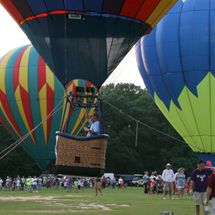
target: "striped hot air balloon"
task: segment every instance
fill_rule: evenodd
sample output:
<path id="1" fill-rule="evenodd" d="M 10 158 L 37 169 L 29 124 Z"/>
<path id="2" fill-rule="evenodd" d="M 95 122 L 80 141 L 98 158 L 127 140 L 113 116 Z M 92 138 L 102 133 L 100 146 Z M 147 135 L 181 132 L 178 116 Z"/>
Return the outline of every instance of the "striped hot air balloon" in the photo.
<path id="1" fill-rule="evenodd" d="M 32 46 L 26 46 L 14 50 L 5 55 L 0 62 L 0 119 L 3 125 L 6 125 L 13 133 L 15 138 L 19 138 L 30 132 L 32 130 L 42 121 L 47 117 L 63 98 L 64 94 L 64 88 Z M 61 106 L 57 113 L 51 116 L 46 120 L 36 130 L 32 132 L 22 145 L 25 151 L 35 159 L 37 163 L 42 169 L 46 168 L 52 159 L 55 159 L 54 147 L 55 143 L 55 131 L 58 130 L 61 118 L 63 107 Z"/>
<path id="2" fill-rule="evenodd" d="M 72 95 L 68 98 L 70 102 L 71 103 L 66 103 L 65 99 L 64 106 L 64 112 L 62 118 L 61 126 L 61 130 L 62 132 L 66 132 L 74 135 L 78 135 L 82 130 L 85 125 L 87 124 L 87 120 L 85 117 L 85 112 L 86 110 L 90 116 L 95 110 L 98 103 L 97 95 L 98 93 L 97 88 L 90 82 L 85 80 L 77 79 L 72 81 L 66 86 L 66 93 Z"/>
<path id="3" fill-rule="evenodd" d="M 65 91 L 63 86 L 38 54 L 36 50 L 31 46 L 25 46 L 14 50 L 5 55 L 0 61 L 0 122 L 16 139 L 22 137 L 27 133 L 31 134 L 29 136 L 21 145 L 28 154 L 35 159 L 40 168 L 45 169 L 51 161 L 55 159 L 55 132 L 59 130 L 62 118 L 65 108 L 63 107 L 66 103 L 63 99 L 65 96 Z M 66 127 L 65 123 L 67 123 L 68 132 L 72 134 L 78 134 L 86 123 L 84 116 L 84 110 L 80 107 L 76 107 L 75 110 L 68 109 L 64 116 L 63 128 Z M 69 83 L 67 87 L 74 95 L 78 87 L 84 88 L 84 93 L 87 88 L 93 88 L 96 95 L 97 92 L 95 87 L 88 81 L 76 80 Z M 47 117 L 56 107 L 56 113 L 47 118 Z M 42 122 L 43 122 L 36 130 L 31 133 L 29 132 Z M 88 109 L 92 112 L 91 108 Z"/>

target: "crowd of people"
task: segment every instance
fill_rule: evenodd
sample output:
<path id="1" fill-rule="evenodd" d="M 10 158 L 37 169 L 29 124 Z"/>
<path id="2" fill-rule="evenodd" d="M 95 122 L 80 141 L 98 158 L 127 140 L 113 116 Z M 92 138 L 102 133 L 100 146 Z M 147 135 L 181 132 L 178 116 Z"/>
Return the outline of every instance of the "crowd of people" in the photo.
<path id="1" fill-rule="evenodd" d="M 144 189 L 144 193 L 155 194 L 163 194 L 163 199 L 166 200 L 167 198 L 172 199 L 173 194 L 179 199 L 183 198 L 185 192 L 189 195 L 193 195 L 195 200 L 196 210 L 196 215 L 200 215 L 200 208 L 202 204 L 204 210 L 204 214 L 207 214 L 208 206 L 209 201 L 211 200 L 211 215 L 215 215 L 215 170 L 212 168 L 207 166 L 205 161 L 200 161 L 196 169 L 192 173 L 190 177 L 185 177 L 185 169 L 182 167 L 178 169 L 175 174 L 170 163 L 166 164 L 165 168 L 161 174 L 159 174 L 155 171 L 150 174 L 146 171 L 142 178 L 142 184 Z M 122 177 L 117 178 L 113 177 L 113 178 L 103 176 L 100 178 L 96 178 L 84 177 L 80 178 L 67 176 L 42 175 L 38 177 L 30 177 L 18 176 L 14 178 L 8 176 L 4 179 L 0 178 L 0 190 L 13 191 L 20 191 L 37 192 L 44 188 L 64 189 L 68 192 L 72 189 L 76 191 L 81 190 L 84 188 L 95 188 L 96 196 L 98 193 L 102 194 L 102 190 L 109 187 L 116 188 L 126 188 L 126 184 Z"/>
<path id="2" fill-rule="evenodd" d="M 171 194 L 170 199 L 173 195 L 177 195 L 178 198 L 183 198 L 184 191 L 186 191 L 189 195 L 190 187 L 190 182 L 191 178 L 190 177 L 186 177 L 184 171 L 185 171 L 183 167 L 179 168 L 177 172 L 175 174 L 173 171 L 170 164 L 167 164 L 165 169 L 162 174 L 162 175 L 157 173 L 157 171 L 152 172 L 150 176 L 149 175 L 148 171 L 145 172 L 143 177 L 143 181 L 144 193 L 155 194 L 160 194 L 164 193 L 164 199 L 166 199 L 167 191 L 167 190 L 171 189 Z"/>
<path id="3" fill-rule="evenodd" d="M 153 194 L 156 193 L 163 193 L 163 199 L 166 200 L 168 196 L 171 200 L 173 194 L 176 194 L 179 199 L 183 198 L 184 192 L 185 190 L 189 195 L 193 195 L 195 201 L 196 215 L 200 215 L 201 204 L 203 207 L 204 214 L 208 214 L 215 215 L 215 170 L 211 166 L 211 162 L 207 163 L 204 161 L 199 161 L 197 168 L 192 171 L 191 177 L 185 177 L 185 170 L 182 166 L 175 174 L 171 167 L 171 164 L 168 163 L 162 173 L 162 175 L 158 175 L 157 172 L 153 172 L 150 177 L 146 171 L 143 177 L 144 192 Z M 211 199 L 211 205 L 210 210 L 208 204 Z"/>
<path id="4" fill-rule="evenodd" d="M 51 174 L 49 175 L 42 175 L 38 177 L 35 176 L 21 177 L 19 175 L 16 177 L 10 177 L 8 176 L 4 179 L 0 177 L 0 192 L 1 190 L 10 191 L 21 191 L 26 190 L 32 192 L 37 192 L 42 189 L 45 188 L 52 188 L 57 190 L 62 188 L 66 190 L 66 191 L 70 191 L 72 189 L 76 190 L 80 190 L 84 188 L 94 188 L 96 182 L 99 182 L 101 189 L 109 188 L 110 187 L 114 188 L 118 187 L 121 188 L 125 188 L 126 186 L 123 179 L 121 177 L 116 180 L 115 177 L 113 178 L 106 177 L 102 176 L 101 178 L 87 177 L 82 177 L 60 176 L 56 176 Z"/>
<path id="5" fill-rule="evenodd" d="M 172 170 L 171 164 L 167 163 L 161 175 L 159 175 L 156 171 L 151 173 L 151 175 L 146 171 L 143 177 L 143 182 L 144 192 L 151 194 L 159 193 L 163 194 L 163 199 L 166 200 L 167 198 L 172 199 L 173 194 L 179 199 L 183 198 L 185 191 L 189 195 L 194 197 L 195 203 L 196 215 L 200 215 L 201 205 L 203 208 L 203 212 L 205 215 L 210 213 L 211 215 L 215 215 L 215 170 L 211 166 L 211 162 L 199 161 L 197 168 L 193 170 L 191 176 L 186 177 L 185 173 L 185 169 L 182 167 L 178 169 L 176 173 Z M 211 200 L 210 208 L 208 205 Z"/>
<path id="6" fill-rule="evenodd" d="M 13 191 L 22 191 L 26 190 L 30 192 L 37 192 L 42 189 L 45 188 L 49 189 L 50 188 L 58 189 L 62 188 L 68 191 L 69 191 L 73 188 L 76 190 L 80 190 L 84 188 L 94 187 L 94 179 L 92 178 L 87 177 L 81 178 L 65 176 L 64 177 L 60 177 L 53 175 L 42 175 L 38 177 L 34 176 L 30 176 L 26 177 L 22 176 L 21 178 L 18 174 L 18 176 L 13 178 L 8 176 L 4 179 L 0 178 L 0 190 Z"/>

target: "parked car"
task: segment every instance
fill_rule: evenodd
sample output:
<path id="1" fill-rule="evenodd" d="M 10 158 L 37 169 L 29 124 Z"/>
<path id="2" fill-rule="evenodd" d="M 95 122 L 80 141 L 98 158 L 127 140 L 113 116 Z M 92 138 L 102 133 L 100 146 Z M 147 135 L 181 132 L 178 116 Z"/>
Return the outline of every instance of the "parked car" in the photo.
<path id="1" fill-rule="evenodd" d="M 134 174 L 133 176 L 132 185 L 134 186 L 138 186 L 136 187 L 140 186 L 143 186 L 143 175 L 139 174 Z"/>
<path id="2" fill-rule="evenodd" d="M 132 186 L 132 181 L 134 176 L 133 175 L 125 174 L 117 174 L 116 177 L 116 179 L 119 179 L 121 177 L 123 180 L 126 186 Z"/>

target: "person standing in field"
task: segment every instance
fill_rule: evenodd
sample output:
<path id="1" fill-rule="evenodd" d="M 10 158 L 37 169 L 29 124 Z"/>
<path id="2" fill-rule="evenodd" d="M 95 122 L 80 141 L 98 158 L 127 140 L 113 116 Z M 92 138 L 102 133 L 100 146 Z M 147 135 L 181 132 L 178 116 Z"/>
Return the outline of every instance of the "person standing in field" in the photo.
<path id="1" fill-rule="evenodd" d="M 215 215 L 215 170 L 213 170 L 213 172 L 209 177 L 208 183 L 206 196 L 205 207 L 207 207 L 209 203 L 210 199 L 211 201 L 211 215 Z"/>
<path id="2" fill-rule="evenodd" d="M 99 192 L 102 196 L 102 188 L 101 179 L 100 178 L 96 178 L 95 181 L 95 188 L 96 196 L 97 196 Z"/>
<path id="3" fill-rule="evenodd" d="M 212 170 L 208 168 L 205 168 L 206 164 L 206 162 L 204 161 L 199 161 L 199 162 L 196 169 L 192 171 L 191 179 L 190 188 L 191 186 L 190 192 L 192 195 L 192 192 L 195 200 L 196 210 L 196 215 L 200 215 L 200 206 L 202 205 L 204 209 L 204 205 L 206 198 L 206 194 L 208 179 L 212 172 Z M 204 210 L 204 214 L 205 214 L 205 210 Z"/>
<path id="4" fill-rule="evenodd" d="M 169 195 L 170 199 L 172 198 L 173 183 L 174 179 L 174 173 L 172 169 L 171 168 L 171 164 L 167 163 L 166 166 L 166 167 L 163 171 L 162 175 L 163 183 L 163 191 L 164 195 L 163 199 L 165 200 L 167 195 Z"/>
<path id="5" fill-rule="evenodd" d="M 143 181 L 144 193 L 147 194 L 148 192 L 148 185 L 147 187 L 149 178 L 148 171 L 146 171 L 144 172 Z"/>
<path id="6" fill-rule="evenodd" d="M 0 190 L 2 190 L 3 186 L 3 181 L 1 177 L 0 178 Z"/>
<path id="7" fill-rule="evenodd" d="M 182 166 L 178 171 L 178 172 L 175 179 L 176 184 L 177 194 L 179 199 L 183 198 L 184 190 L 186 182 L 186 177 L 184 173 L 184 169 Z"/>

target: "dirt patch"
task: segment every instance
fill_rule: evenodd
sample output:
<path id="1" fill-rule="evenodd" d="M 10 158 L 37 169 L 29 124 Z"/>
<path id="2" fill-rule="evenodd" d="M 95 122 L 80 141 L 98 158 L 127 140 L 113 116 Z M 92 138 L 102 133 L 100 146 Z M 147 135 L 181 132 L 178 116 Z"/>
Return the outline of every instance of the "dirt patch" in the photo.
<path id="1" fill-rule="evenodd" d="M 46 214 L 65 214 L 69 212 L 70 213 L 79 213 L 84 211 L 76 210 L 56 210 L 58 211 L 54 210 L 56 211 L 52 210 L 32 210 L 30 211 L 17 211 L 17 213 L 23 213 L 21 214 L 26 213 L 31 213 Z"/>
<path id="2" fill-rule="evenodd" d="M 73 196 L 74 197 L 82 197 L 80 196 L 70 195 L 66 195 L 67 199 L 60 198 L 56 196 L 42 196 L 39 195 L 35 196 L 4 196 L 6 197 L 0 196 L 0 201 L 6 202 L 10 201 L 11 202 L 26 202 L 30 201 L 34 202 L 38 202 L 42 203 L 40 209 L 38 210 L 15 211 L 18 213 L 28 213 L 49 214 L 60 214 L 73 213 L 95 211 L 95 212 L 100 211 L 110 211 L 117 208 L 124 207 L 130 207 L 129 205 L 125 204 L 114 204 L 116 203 L 109 204 L 87 203 L 84 199 L 83 201 L 78 200 L 78 202 L 74 202 Z M 71 198 L 69 204 L 68 200 L 68 197 Z M 44 210 L 42 209 L 44 206 Z"/>
<path id="3" fill-rule="evenodd" d="M 77 198 L 83 198 L 85 196 L 81 195 L 77 195 L 67 194 L 69 195 L 65 195 L 64 197 L 68 197 Z"/>
<path id="4" fill-rule="evenodd" d="M 107 204 L 107 206 L 120 207 L 131 207 L 129 205 L 125 204 Z"/>
<path id="5" fill-rule="evenodd" d="M 82 210 L 86 210 L 93 209 L 107 211 L 111 211 L 111 208 L 108 207 L 104 205 L 93 203 L 88 204 L 80 203 L 82 204 L 78 204 L 80 205 L 76 207 Z"/>
<path id="6" fill-rule="evenodd" d="M 0 196 L 0 201 L 50 201 L 57 200 L 57 197 L 55 196 L 45 196 L 47 197 L 41 196 L 28 196 L 24 197 L 23 195 L 23 197 L 11 196 L 4 196 L 6 197 Z"/>

